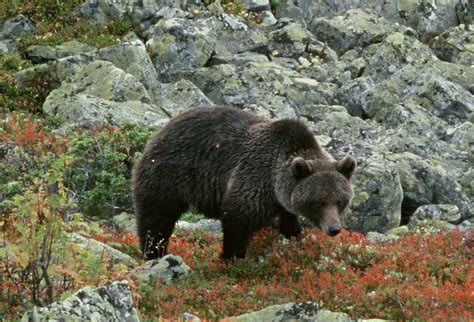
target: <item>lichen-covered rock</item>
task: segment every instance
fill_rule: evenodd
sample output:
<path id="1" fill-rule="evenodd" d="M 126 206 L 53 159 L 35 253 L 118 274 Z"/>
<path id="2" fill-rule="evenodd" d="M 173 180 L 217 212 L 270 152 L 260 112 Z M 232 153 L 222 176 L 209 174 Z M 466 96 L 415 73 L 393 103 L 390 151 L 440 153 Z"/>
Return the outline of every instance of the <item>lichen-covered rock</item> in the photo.
<path id="1" fill-rule="evenodd" d="M 240 1 L 244 7 L 250 11 L 261 11 L 270 10 L 270 1 L 268 0 L 242 0 Z"/>
<path id="2" fill-rule="evenodd" d="M 343 217 L 342 220 L 345 226 L 352 230 L 366 233 L 372 231 L 383 233 L 391 229 L 399 226 L 401 221 L 401 207 L 403 198 L 403 194 L 399 176 L 395 165 L 385 161 L 381 158 L 375 158 L 359 165 L 353 180 L 354 194 L 350 209 Z"/>
<path id="3" fill-rule="evenodd" d="M 387 235 L 396 236 L 398 236 L 397 237 L 406 235 L 409 231 L 409 228 L 405 225 L 404 225 L 397 227 L 393 228 L 388 231 L 387 230 Z"/>
<path id="4" fill-rule="evenodd" d="M 301 302 L 299 303 L 290 303 L 271 306 L 259 311 L 232 317 L 232 321 L 244 322 L 263 321 L 293 321 L 291 320 L 300 321 L 330 321 L 347 322 L 352 321 L 346 313 L 337 313 L 319 308 L 319 305 L 313 302 Z"/>
<path id="5" fill-rule="evenodd" d="M 159 88 L 160 84 L 158 80 L 158 76 L 144 44 L 141 40 L 137 38 L 123 41 L 119 44 L 98 50 L 97 53 L 97 59 L 104 60 L 113 63 L 115 66 L 132 75 L 147 89 L 153 101 L 158 99 L 155 94 L 155 91 Z"/>
<path id="6" fill-rule="evenodd" d="M 328 43 L 331 48 L 335 50 L 338 54 L 342 54 L 348 50 L 359 47 L 365 47 L 371 44 L 380 42 L 389 34 L 394 32 L 398 29 L 395 25 L 390 23 L 384 18 L 367 11 L 356 9 L 349 10 L 343 15 L 330 18 L 323 17 L 313 19 L 309 25 L 309 30 L 315 34 L 318 39 Z"/>
<path id="7" fill-rule="evenodd" d="M 222 226 L 220 221 L 219 220 L 209 219 L 202 219 L 198 221 L 193 223 L 192 223 L 184 221 L 181 220 L 176 223 L 176 227 L 180 229 L 189 230 L 194 230 L 201 229 L 207 231 L 207 232 L 220 233 L 222 232 Z"/>
<path id="8" fill-rule="evenodd" d="M 471 121 L 467 121 L 456 126 L 451 128 L 447 128 L 446 134 L 450 143 L 454 144 L 460 151 L 468 151 L 470 161 L 474 162 L 474 152 L 472 149 L 474 142 L 474 135 L 473 137 L 474 129 L 474 125 Z"/>
<path id="9" fill-rule="evenodd" d="M 15 74 L 15 79 L 22 83 L 27 83 L 36 79 L 45 77 L 51 82 L 59 84 L 78 72 L 83 67 L 97 60 L 104 60 L 112 63 L 117 67 L 134 76 L 145 88 L 148 92 L 152 101 L 155 102 L 159 93 L 155 92 L 160 89 L 157 73 L 142 41 L 132 37 L 132 39 L 125 40 L 116 45 L 100 49 L 100 50 L 87 51 L 80 54 L 57 59 L 44 64 L 39 64 L 27 69 L 21 71 Z"/>
<path id="10" fill-rule="evenodd" d="M 134 22 L 139 24 L 141 29 L 145 29 L 150 26 L 158 20 L 160 15 L 156 14 L 161 10 L 159 9 L 167 8 L 183 10 L 190 9 L 197 4 L 195 1 L 182 0 L 178 1 L 170 0 L 125 0 L 121 1 L 111 0 L 103 0 L 99 1 L 93 0 L 86 0 L 80 8 L 82 16 L 92 21 L 100 23 L 104 23 L 111 20 L 125 20 L 130 19 Z"/>
<path id="11" fill-rule="evenodd" d="M 156 105 L 162 109 L 168 116 L 174 116 L 192 107 L 207 105 L 212 105 L 213 103 L 203 94 L 201 90 L 188 80 L 183 79 L 175 83 L 169 84 L 163 84 L 156 92 Z"/>
<path id="12" fill-rule="evenodd" d="M 253 52 L 244 52 L 236 54 L 230 54 L 216 55 L 211 57 L 207 64 L 209 67 L 222 64 L 226 64 L 238 66 L 242 66 L 247 64 L 251 62 L 270 62 L 269 58 L 265 55 Z"/>
<path id="13" fill-rule="evenodd" d="M 448 204 L 429 204 L 431 205 L 426 205 L 418 207 L 413 214 L 410 221 L 418 221 L 422 220 L 431 219 L 440 220 L 455 224 L 461 220 L 461 215 L 459 209 L 456 205 Z"/>
<path id="14" fill-rule="evenodd" d="M 371 76 L 357 78 L 344 85 L 338 90 L 336 95 L 341 103 L 347 107 L 350 114 L 366 118 L 374 118 L 383 122 L 382 116 L 388 113 L 394 106 L 401 103 L 419 105 L 434 116 L 438 117 L 451 124 L 455 124 L 465 121 L 474 110 L 474 96 L 460 85 L 450 81 L 443 77 L 439 71 L 435 71 L 429 67 L 424 68 L 411 65 L 406 65 L 394 71 L 393 75 L 380 82 Z"/>
<path id="15" fill-rule="evenodd" d="M 204 66 L 213 55 L 235 54 L 259 48 L 266 44 L 267 40 L 264 34 L 258 30 L 250 28 L 242 19 L 225 14 L 195 20 L 176 18 L 159 21 L 154 27 L 147 45 L 150 51 L 153 62 L 161 80 L 167 82 L 177 80 L 177 73 Z"/>
<path id="16" fill-rule="evenodd" d="M 198 68 L 183 75 L 190 80 L 203 91 L 206 96 L 216 104 L 234 105 L 266 116 L 295 118 L 297 114 L 297 107 L 309 104 L 331 104 L 336 87 L 334 84 L 322 83 L 310 78 L 303 77 L 297 72 L 274 62 L 251 62 L 242 66 L 237 66 L 222 64 L 207 68 Z"/>
<path id="17" fill-rule="evenodd" d="M 459 23 L 472 23 L 474 18 L 472 1 L 466 0 L 450 0 L 433 2 L 420 0 L 388 1 L 358 0 L 335 0 L 331 1 L 321 0 L 279 0 L 276 9 L 276 15 L 278 18 L 285 17 L 289 17 L 298 21 L 302 21 L 311 22 L 314 18 L 323 17 L 331 17 L 343 14 L 351 9 L 368 9 L 390 20 L 392 25 L 396 22 L 410 27 L 416 30 L 422 35 L 430 33 L 438 33 Z"/>
<path id="18" fill-rule="evenodd" d="M 141 282 L 144 283 L 151 283 L 157 280 L 161 280 L 163 282 L 167 284 L 172 283 L 173 281 L 189 274 L 190 270 L 189 266 L 185 264 L 180 256 L 179 256 L 169 254 L 159 259 L 156 259 L 148 261 L 143 265 L 137 268 L 134 273 L 133 276 Z"/>
<path id="19" fill-rule="evenodd" d="M 405 216 L 410 216 L 420 206 L 431 204 L 452 204 L 457 206 L 461 214 L 461 219 L 470 219 L 473 215 L 473 204 L 465 194 L 461 186 L 449 172 L 444 167 L 434 160 L 425 160 L 411 153 L 403 153 L 395 155 L 386 155 L 385 157 L 395 163 L 400 175 L 400 179 L 404 194 L 402 208 Z"/>
<path id="20" fill-rule="evenodd" d="M 74 40 L 72 41 L 66 42 L 54 47 L 50 46 L 44 46 L 38 45 L 28 48 L 27 53 L 27 57 L 35 64 L 47 62 L 70 56 L 75 56 L 84 53 L 95 51 L 97 49 L 94 47 Z"/>
<path id="21" fill-rule="evenodd" d="M 136 222 L 135 215 L 133 214 L 129 214 L 125 212 L 120 213 L 122 214 L 117 215 L 112 218 L 112 223 L 116 228 L 123 229 L 133 234 L 136 234 L 137 229 L 136 228 Z"/>
<path id="22" fill-rule="evenodd" d="M 474 25 L 460 25 L 449 29 L 431 40 L 429 44 L 438 58 L 445 61 L 470 66 L 474 65 Z"/>
<path id="23" fill-rule="evenodd" d="M 473 24 L 474 22 L 474 3 L 470 0 L 459 0 L 457 4 L 455 6 L 455 10 L 457 18 L 459 23 L 464 24 Z"/>
<path id="24" fill-rule="evenodd" d="M 33 33 L 35 29 L 33 22 L 24 15 L 20 14 L 16 16 L 7 20 L 1 25 L 0 30 L 0 39 L 14 39 L 21 36 L 25 35 L 29 35 Z"/>
<path id="25" fill-rule="evenodd" d="M 392 242 L 398 239 L 399 239 L 399 237 L 395 235 L 391 235 L 375 232 L 368 232 L 367 234 L 367 238 L 369 242 L 376 243 Z"/>
<path id="26" fill-rule="evenodd" d="M 9 53 L 13 53 L 17 51 L 17 47 L 14 40 L 8 39 L 4 39 L 6 40 L 0 40 L 0 52 Z"/>
<path id="27" fill-rule="evenodd" d="M 132 267 L 136 265 L 136 261 L 131 257 L 127 254 L 123 253 L 116 249 L 96 240 L 87 238 L 79 234 L 75 233 L 71 233 L 69 236 L 70 241 L 74 243 L 77 246 L 88 250 L 92 254 L 102 258 L 105 253 L 114 265 L 119 263 Z"/>
<path id="28" fill-rule="evenodd" d="M 136 322 L 140 321 L 138 314 L 133 305 L 132 295 L 127 281 L 117 281 L 107 286 L 101 287 L 94 289 L 87 287 L 80 290 L 63 301 L 54 303 L 46 307 L 40 308 L 36 307 L 31 311 L 24 314 L 21 320 L 22 322 L 33 321 L 31 322 L 52 321 L 117 321 Z"/>
<path id="29" fill-rule="evenodd" d="M 319 40 L 308 30 L 300 24 L 292 22 L 286 22 L 288 23 L 279 22 L 282 26 L 269 34 L 268 53 L 272 53 L 276 56 L 283 57 L 297 58 L 304 54 L 309 55 L 313 55 L 321 58 L 326 61 L 337 61 L 337 54 L 328 46 Z"/>
<path id="30" fill-rule="evenodd" d="M 165 113 L 151 103 L 151 98 L 144 86 L 133 76 L 116 67 L 110 62 L 97 60 L 80 69 L 77 73 L 62 83 L 60 87 L 49 94 L 43 106 L 43 111 L 50 115 L 60 115 L 70 122 L 89 125 L 101 123 L 122 124 L 126 122 L 132 122 L 151 125 L 166 119 Z"/>

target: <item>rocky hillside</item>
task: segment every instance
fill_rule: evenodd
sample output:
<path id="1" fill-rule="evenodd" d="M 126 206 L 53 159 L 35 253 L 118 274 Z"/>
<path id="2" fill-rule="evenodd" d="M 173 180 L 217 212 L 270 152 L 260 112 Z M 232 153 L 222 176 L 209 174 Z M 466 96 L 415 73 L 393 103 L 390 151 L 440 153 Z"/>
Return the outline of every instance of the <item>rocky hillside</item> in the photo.
<path id="1" fill-rule="evenodd" d="M 393 239 L 396 234 L 417 234 L 423 226 L 445 231 L 460 228 L 464 238 L 471 238 L 474 215 L 474 4 L 468 0 L 432 1 L 314 1 L 306 0 L 178 1 L 158 0 L 136 1 L 66 1 L 59 7 L 52 1 L 28 1 L 22 7 L 5 0 L 0 5 L 0 136 L 0 210 L 3 214 L 0 225 L 4 232 L 0 245 L 4 275 L 0 281 L 9 283 L 0 297 L 0 309 L 12 306 L 7 316 L 57 300 L 62 291 L 70 292 L 86 285 L 103 286 L 104 278 L 89 279 L 83 284 L 74 273 L 68 273 L 72 284 L 59 288 L 53 286 L 49 250 L 55 249 L 56 237 L 81 245 L 81 234 L 97 241 L 102 232 L 96 221 L 106 221 L 124 211 L 132 213 L 129 188 L 130 169 L 151 133 L 179 113 L 198 105 L 230 105 L 272 118 L 299 118 L 312 128 L 319 142 L 338 160 L 350 152 L 357 160 L 358 168 L 353 182 L 355 199 L 343 219 L 348 230 L 369 235 L 371 241 Z M 137 311 L 126 301 L 110 317 L 119 320 L 138 319 Z M 111 284 L 112 291 L 100 289 L 93 291 L 113 308 L 116 289 L 128 289 L 128 283 Z M 126 266 L 138 266 L 132 231 L 126 252 L 133 257 L 115 260 Z M 114 267 L 115 279 L 129 279 L 128 272 Z M 22 283 L 34 285 L 37 295 L 22 291 Z M 417 316 L 386 313 L 385 318 L 404 318 Z M 236 314 L 230 312 L 223 314 L 205 314 L 208 319 Z M 293 301 L 318 301 L 318 297 L 301 298 L 296 296 Z M 89 271 L 101 266 L 88 257 Z M 342 310 L 353 318 L 358 311 Z M 29 245 L 38 245 L 26 253 L 21 253 Z M 472 284 L 472 262 L 467 279 Z M 313 303 L 313 313 L 319 311 L 319 304 Z M 282 304 L 275 300 L 265 304 Z M 23 272 L 23 279 L 14 276 Z M 105 312 L 100 306 L 95 312 Z"/>

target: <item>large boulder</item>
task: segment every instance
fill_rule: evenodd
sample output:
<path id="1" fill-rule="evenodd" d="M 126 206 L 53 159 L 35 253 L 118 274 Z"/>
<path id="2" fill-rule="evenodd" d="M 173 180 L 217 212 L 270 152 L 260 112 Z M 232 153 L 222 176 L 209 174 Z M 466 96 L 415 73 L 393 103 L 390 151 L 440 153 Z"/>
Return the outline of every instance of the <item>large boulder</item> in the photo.
<path id="1" fill-rule="evenodd" d="M 125 265 L 129 267 L 133 267 L 137 263 L 134 259 L 128 255 L 110 246 L 99 241 L 93 239 L 87 238 L 77 233 L 71 233 L 69 236 L 69 240 L 75 245 L 80 248 L 84 249 L 88 251 L 92 254 L 100 258 L 107 255 L 113 265 L 116 264 L 121 264 Z"/>
<path id="2" fill-rule="evenodd" d="M 92 46 L 73 40 L 74 41 L 69 41 L 56 46 L 49 46 L 37 45 L 29 47 L 26 54 L 28 58 L 35 64 L 44 63 L 51 61 L 57 60 L 61 58 L 72 56 L 76 56 L 83 53 L 92 52 L 96 50 L 96 48 Z"/>
<path id="3" fill-rule="evenodd" d="M 175 255 L 169 254 L 159 259 L 156 259 L 148 261 L 144 264 L 136 269 L 133 274 L 134 277 L 141 282 L 150 284 L 158 280 L 166 284 L 169 284 L 176 280 L 188 275 L 190 271 L 189 266 L 185 263 L 181 257 Z"/>
<path id="4" fill-rule="evenodd" d="M 460 25 L 449 29 L 431 40 L 429 44 L 437 56 L 439 58 L 445 61 L 470 66 L 474 65 L 474 25 Z"/>
<path id="5" fill-rule="evenodd" d="M 45 307 L 40 308 L 36 307 L 32 310 L 24 314 L 21 320 L 22 322 L 59 321 L 119 321 L 136 322 L 140 321 L 137 311 L 133 306 L 132 295 L 127 281 L 117 281 L 107 286 L 101 287 L 94 289 L 87 287 L 80 290 L 63 301 L 54 303 Z"/>
<path id="6" fill-rule="evenodd" d="M 353 179 L 354 195 L 349 212 L 343 216 L 343 223 L 348 229 L 365 233 L 372 231 L 384 233 L 391 229 L 399 226 L 401 222 L 401 208 L 403 197 L 403 193 L 399 175 L 396 166 L 386 161 L 381 157 L 370 159 L 359 164 L 356 174 Z"/>
<path id="7" fill-rule="evenodd" d="M 262 47 L 267 44 L 267 39 L 261 31 L 251 28 L 240 18 L 224 14 L 194 20 L 181 18 L 174 18 L 161 20 L 153 27 L 150 38 L 146 43 L 161 81 L 168 82 L 179 79 L 179 71 L 186 71 L 205 66 L 212 56 L 217 55 L 223 56 L 236 54 Z"/>
<path id="8" fill-rule="evenodd" d="M 151 97 L 143 85 L 133 75 L 129 74 L 107 61 L 96 60 L 80 69 L 57 89 L 51 92 L 43 105 L 43 111 L 49 115 L 58 115 L 72 123 L 88 125 L 104 123 L 119 124 L 126 122 L 132 122 L 149 125 L 162 122 L 168 117 L 162 110 L 151 104 Z"/>
<path id="9" fill-rule="evenodd" d="M 250 110 L 263 115 L 274 117 L 296 117 L 298 113 L 298 107 L 308 104 L 332 104 L 332 97 L 336 89 L 334 84 L 322 83 L 310 78 L 303 77 L 297 72 L 274 62 L 250 62 L 242 66 L 222 64 L 207 68 L 197 68 L 183 75 L 195 84 L 216 104 L 232 105 Z"/>
<path id="10" fill-rule="evenodd" d="M 432 2 L 420 0 L 388 1 L 358 0 L 335 0 L 331 1 L 321 0 L 279 0 L 275 9 L 277 18 L 285 17 L 289 17 L 299 21 L 310 23 L 313 19 L 321 17 L 331 17 L 343 14 L 351 9 L 367 9 L 377 13 L 389 20 L 392 25 L 396 22 L 412 28 L 418 32 L 421 36 L 432 33 L 439 33 L 459 23 L 472 23 L 474 16 L 472 8 L 472 2 L 468 0 L 451 0 Z"/>
<path id="11" fill-rule="evenodd" d="M 390 23 L 384 18 L 363 10 L 355 9 L 353 10 L 348 10 L 345 14 L 331 18 L 322 17 L 313 19 L 309 25 L 309 30 L 315 34 L 318 39 L 328 43 L 331 48 L 335 50 L 338 54 L 342 54 L 350 49 L 357 48 L 362 48 L 374 43 L 380 43 L 387 35 L 396 31 L 400 28 Z"/>
<path id="12" fill-rule="evenodd" d="M 35 30 L 35 26 L 31 20 L 25 16 L 21 14 L 16 16 L 5 21 L 0 27 L 0 39 L 14 39 L 21 36 L 26 35 L 31 35 Z"/>
<path id="13" fill-rule="evenodd" d="M 354 321 L 346 313 L 333 312 L 320 308 L 318 304 L 313 302 L 302 302 L 298 303 L 289 303 L 270 306 L 262 310 L 237 316 L 232 317 L 231 320 L 240 322 L 273 321 L 311 321 L 318 322 L 316 321 L 325 322 L 333 321 L 340 322 L 347 322 Z M 356 320 L 359 321 L 371 321 L 369 320 Z M 381 322 L 385 320 L 377 320 Z"/>

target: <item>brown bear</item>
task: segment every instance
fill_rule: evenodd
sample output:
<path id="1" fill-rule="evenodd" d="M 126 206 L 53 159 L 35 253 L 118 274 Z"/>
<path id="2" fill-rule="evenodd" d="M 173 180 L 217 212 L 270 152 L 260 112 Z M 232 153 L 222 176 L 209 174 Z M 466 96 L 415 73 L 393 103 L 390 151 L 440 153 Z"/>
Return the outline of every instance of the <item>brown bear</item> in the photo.
<path id="1" fill-rule="evenodd" d="M 301 232 L 297 216 L 302 215 L 320 227 L 327 235 L 336 236 L 341 230 L 339 215 L 348 205 L 352 197 L 351 178 L 357 163 L 351 155 L 340 161 L 335 161 L 320 147 L 310 129 L 300 121 L 289 119 L 269 120 L 244 111 L 228 107 L 203 107 L 189 110 L 175 117 L 149 140 L 143 154 L 134 167 L 132 185 L 134 204 L 137 217 L 137 226 L 141 249 L 146 259 L 151 259 L 165 255 L 168 242 L 177 220 L 191 207 L 208 217 L 220 219 L 223 229 L 223 259 L 245 257 L 247 245 L 252 233 L 264 226 L 271 225 L 275 217 L 279 217 L 279 230 L 286 237 L 296 236 Z"/>

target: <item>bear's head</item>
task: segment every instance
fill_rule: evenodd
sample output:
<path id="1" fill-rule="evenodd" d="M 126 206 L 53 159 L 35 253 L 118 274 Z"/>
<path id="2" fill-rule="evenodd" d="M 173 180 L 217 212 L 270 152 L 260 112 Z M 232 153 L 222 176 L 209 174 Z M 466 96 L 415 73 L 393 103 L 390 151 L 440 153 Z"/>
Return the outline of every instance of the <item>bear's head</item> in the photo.
<path id="1" fill-rule="evenodd" d="M 277 176 L 276 187 L 276 195 L 278 200 L 282 206 L 292 213 L 306 217 L 321 228 L 323 232 L 330 236 L 335 236 L 341 231 L 341 225 L 339 215 L 348 207 L 353 195 L 351 184 L 351 178 L 356 166 L 356 160 L 350 155 L 339 161 L 320 159 L 314 159 L 308 160 L 302 157 L 298 156 L 292 158 L 285 163 L 280 176 Z"/>

